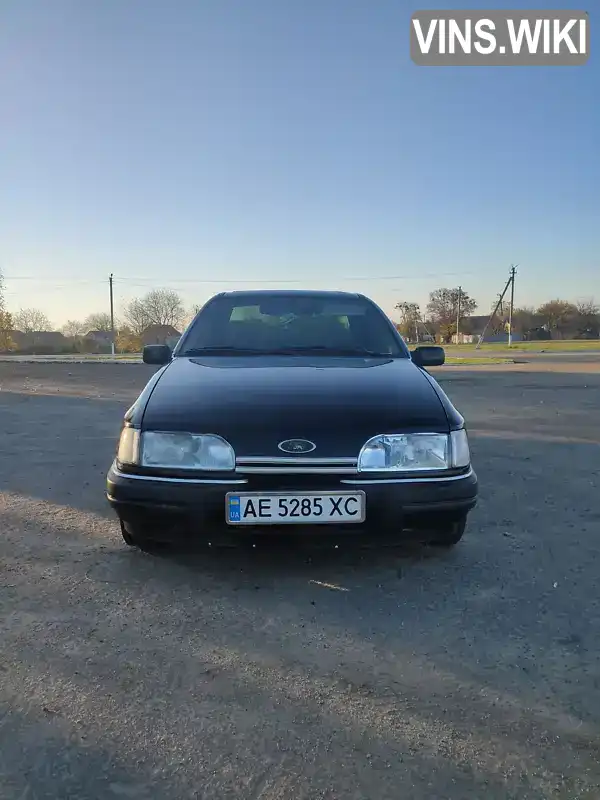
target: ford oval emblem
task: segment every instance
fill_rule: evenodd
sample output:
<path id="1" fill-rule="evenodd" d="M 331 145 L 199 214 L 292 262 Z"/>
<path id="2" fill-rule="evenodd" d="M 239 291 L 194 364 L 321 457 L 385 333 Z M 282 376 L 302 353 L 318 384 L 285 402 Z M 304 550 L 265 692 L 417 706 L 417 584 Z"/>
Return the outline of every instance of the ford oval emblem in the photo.
<path id="1" fill-rule="evenodd" d="M 316 449 L 316 445 L 311 441 L 300 439 L 291 439 L 283 441 L 278 444 L 278 449 L 288 453 L 297 454 L 299 455 L 308 453 L 313 451 Z"/>

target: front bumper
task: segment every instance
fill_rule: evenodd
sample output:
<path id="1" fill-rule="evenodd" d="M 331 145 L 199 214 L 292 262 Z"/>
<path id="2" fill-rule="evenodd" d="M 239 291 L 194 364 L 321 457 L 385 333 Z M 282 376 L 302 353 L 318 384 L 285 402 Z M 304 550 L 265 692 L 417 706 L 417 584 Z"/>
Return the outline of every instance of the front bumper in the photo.
<path id="1" fill-rule="evenodd" d="M 462 517 L 476 505 L 478 490 L 477 476 L 473 470 L 452 477 L 420 478 L 388 478 L 350 477 L 346 474 L 253 474 L 228 479 L 204 478 L 184 479 L 128 474 L 120 471 L 114 462 L 107 476 L 107 499 L 121 521 L 137 526 L 150 538 L 172 540 L 210 537 L 213 541 L 242 536 L 274 534 L 274 526 L 228 526 L 225 521 L 225 497 L 228 492 L 305 492 L 310 493 L 361 490 L 366 494 L 366 520 L 361 524 L 291 525 L 277 526 L 276 531 L 280 535 L 315 534 L 321 536 L 342 531 L 349 535 L 367 532 L 391 532 L 397 535 L 407 532 L 433 529 L 442 522 Z"/>

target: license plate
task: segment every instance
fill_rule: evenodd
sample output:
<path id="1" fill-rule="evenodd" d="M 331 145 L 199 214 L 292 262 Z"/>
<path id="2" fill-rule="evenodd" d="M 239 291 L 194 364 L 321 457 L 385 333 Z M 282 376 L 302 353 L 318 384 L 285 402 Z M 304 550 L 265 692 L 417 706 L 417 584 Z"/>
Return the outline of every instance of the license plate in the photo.
<path id="1" fill-rule="evenodd" d="M 227 493 L 226 498 L 226 522 L 231 525 L 303 524 L 361 523 L 365 521 L 366 501 L 364 492 L 343 492 L 339 493 L 293 494 L 251 493 Z"/>

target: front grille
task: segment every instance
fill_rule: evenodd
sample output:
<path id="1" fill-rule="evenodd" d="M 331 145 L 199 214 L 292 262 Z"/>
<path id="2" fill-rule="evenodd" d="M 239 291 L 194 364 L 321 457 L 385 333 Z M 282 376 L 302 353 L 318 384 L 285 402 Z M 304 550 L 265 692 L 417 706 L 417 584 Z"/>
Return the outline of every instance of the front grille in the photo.
<path id="1" fill-rule="evenodd" d="M 356 474 L 357 458 L 319 458 L 297 457 L 244 457 L 236 460 L 236 472 L 244 475 L 257 474 L 265 475 L 272 474 L 279 475 L 283 474 L 290 475 L 312 474 L 316 475 L 337 474 Z"/>

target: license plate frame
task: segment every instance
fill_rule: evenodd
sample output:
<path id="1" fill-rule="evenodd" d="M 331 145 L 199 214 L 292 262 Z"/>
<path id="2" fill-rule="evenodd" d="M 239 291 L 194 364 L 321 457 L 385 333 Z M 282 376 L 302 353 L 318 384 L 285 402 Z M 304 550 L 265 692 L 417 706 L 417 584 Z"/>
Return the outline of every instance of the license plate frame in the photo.
<path id="1" fill-rule="evenodd" d="M 225 520 L 227 524 L 233 527 L 296 525 L 335 525 L 360 524 L 366 521 L 366 493 L 361 490 L 321 492 L 228 492 L 225 498 Z M 277 502 L 281 499 L 288 501 L 297 500 L 301 503 L 306 498 L 321 500 L 322 505 L 328 505 L 324 499 L 332 497 L 336 499 L 341 498 L 355 498 L 359 506 L 359 512 L 354 516 L 350 515 L 344 516 L 337 515 L 324 517 L 315 515 L 310 517 L 299 515 L 292 515 L 272 517 L 254 516 L 250 519 L 236 519 L 231 518 L 231 507 L 230 498 L 249 499 L 258 501 L 266 499 Z M 339 500 L 336 505 L 337 509 L 344 501 Z"/>

